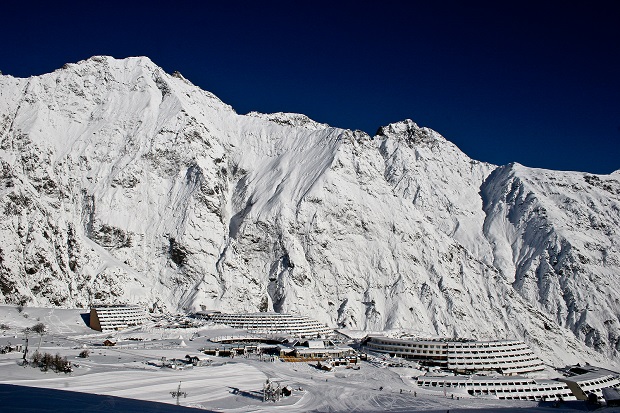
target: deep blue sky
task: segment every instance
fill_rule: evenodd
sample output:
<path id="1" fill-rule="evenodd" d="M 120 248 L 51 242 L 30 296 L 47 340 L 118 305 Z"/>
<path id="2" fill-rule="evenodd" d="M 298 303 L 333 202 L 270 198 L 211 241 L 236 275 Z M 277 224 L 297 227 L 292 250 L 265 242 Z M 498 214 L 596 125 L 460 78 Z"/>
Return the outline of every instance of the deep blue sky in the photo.
<path id="1" fill-rule="evenodd" d="M 361 1 L 263 2 L 160 1 L 128 2 L 3 2 L 0 29 L 0 71 L 22 78 L 55 70 L 64 64 L 103 54 L 120 58 L 145 54 L 168 72 L 178 70 L 195 84 L 216 94 L 240 113 L 285 111 L 303 113 L 318 121 L 373 134 L 379 126 L 407 118 L 438 131 L 473 158 L 497 164 L 517 162 L 534 167 L 607 173 L 620 168 L 620 1 L 558 2 L 384 1 L 364 6 Z"/>

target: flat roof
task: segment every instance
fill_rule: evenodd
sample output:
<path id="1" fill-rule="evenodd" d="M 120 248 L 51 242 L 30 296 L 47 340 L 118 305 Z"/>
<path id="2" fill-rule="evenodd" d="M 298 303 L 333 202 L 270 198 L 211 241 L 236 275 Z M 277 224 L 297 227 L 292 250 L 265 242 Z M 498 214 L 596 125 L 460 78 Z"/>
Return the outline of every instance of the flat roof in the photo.
<path id="1" fill-rule="evenodd" d="M 317 353 L 315 352 L 324 353 L 337 353 L 345 351 L 354 351 L 354 349 L 345 347 L 322 348 L 317 348 L 295 347 L 294 350 L 299 353 Z M 289 347 L 287 347 L 287 349 L 292 349 Z"/>
<path id="2" fill-rule="evenodd" d="M 520 382 L 525 381 L 536 384 L 551 383 L 557 384 L 563 382 L 551 379 L 535 379 L 522 376 L 491 376 L 471 375 L 473 376 L 457 375 L 453 376 L 447 375 L 445 376 L 419 376 L 418 380 L 426 379 L 429 380 L 436 380 L 439 382 L 443 381 L 460 382 L 484 382 L 507 383 Z"/>
<path id="3" fill-rule="evenodd" d="M 560 379 L 564 381 L 580 382 L 599 379 L 606 376 L 620 376 L 619 372 L 616 372 L 603 368 L 591 366 L 575 366 L 568 371 L 574 375 L 571 375 Z"/>
<path id="4" fill-rule="evenodd" d="M 111 305 L 100 305 L 89 307 L 92 309 L 109 309 L 128 308 L 137 308 L 141 309 L 145 308 L 139 305 L 129 304 L 113 304 Z"/>
<path id="5" fill-rule="evenodd" d="M 382 339 L 380 338 L 402 342 L 410 342 L 434 344 L 446 344 L 463 343 L 482 344 L 505 343 L 511 343 L 515 342 L 524 343 L 522 340 L 514 339 L 488 340 L 480 341 L 482 340 L 466 339 L 442 338 L 416 338 L 412 337 L 402 338 L 396 338 L 378 334 L 373 334 L 365 336 L 370 339 L 376 338 L 377 339 Z"/>

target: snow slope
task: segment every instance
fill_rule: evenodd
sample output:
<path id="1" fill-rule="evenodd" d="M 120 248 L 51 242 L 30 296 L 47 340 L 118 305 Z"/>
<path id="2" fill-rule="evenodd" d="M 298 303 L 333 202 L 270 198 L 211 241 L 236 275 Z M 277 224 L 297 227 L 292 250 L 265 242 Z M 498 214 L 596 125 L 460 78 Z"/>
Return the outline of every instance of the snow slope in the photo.
<path id="1" fill-rule="evenodd" d="M 608 176 L 531 169 L 515 164 L 500 167 L 472 160 L 438 134 L 409 120 L 382 127 L 375 136 L 331 127 L 294 113 L 240 115 L 209 92 L 203 91 L 178 74 L 168 75 L 145 57 L 118 60 L 99 55 L 45 75 L 23 79 L 0 76 L 0 296 L 3 302 L 78 307 L 95 302 L 140 302 L 150 307 L 170 310 L 207 308 L 228 311 L 271 310 L 306 314 L 333 326 L 367 329 L 413 329 L 435 335 L 486 338 L 523 338 L 549 361 L 563 363 L 619 357 L 618 269 L 619 184 L 617 173 Z"/>

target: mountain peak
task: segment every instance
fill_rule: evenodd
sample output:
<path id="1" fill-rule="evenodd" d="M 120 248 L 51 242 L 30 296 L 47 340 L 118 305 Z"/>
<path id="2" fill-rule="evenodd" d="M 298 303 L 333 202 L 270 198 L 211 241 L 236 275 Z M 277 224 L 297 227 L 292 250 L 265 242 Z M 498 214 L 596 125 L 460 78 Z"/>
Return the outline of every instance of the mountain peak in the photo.
<path id="1" fill-rule="evenodd" d="M 323 123 L 316 122 L 304 114 L 282 112 L 268 113 L 268 114 L 252 111 L 247 114 L 246 116 L 258 118 L 270 121 L 280 125 L 295 127 L 301 127 L 306 129 L 317 130 L 329 128 L 330 125 Z"/>
<path id="2" fill-rule="evenodd" d="M 111 56 L 105 55 L 96 55 L 84 60 L 77 63 L 78 65 L 84 63 L 93 63 L 97 64 L 99 63 L 110 64 L 119 63 L 124 64 L 128 66 L 138 66 L 160 68 L 149 57 L 143 56 L 131 56 L 123 58 L 116 58 Z"/>
<path id="3" fill-rule="evenodd" d="M 139 67 L 148 68 L 151 72 L 160 69 L 151 59 L 145 56 L 128 57 L 119 59 L 106 55 L 96 55 L 89 58 L 73 63 L 65 63 L 60 70 L 63 70 L 71 68 L 79 68 L 91 66 L 118 67 L 132 68 Z"/>
<path id="4" fill-rule="evenodd" d="M 419 127 L 415 122 L 410 119 L 405 119 L 405 120 L 383 126 L 378 129 L 375 136 L 384 137 L 390 137 L 405 140 L 408 144 L 413 145 L 435 144 L 439 142 L 448 142 L 440 134 L 433 130 L 425 127 Z"/>

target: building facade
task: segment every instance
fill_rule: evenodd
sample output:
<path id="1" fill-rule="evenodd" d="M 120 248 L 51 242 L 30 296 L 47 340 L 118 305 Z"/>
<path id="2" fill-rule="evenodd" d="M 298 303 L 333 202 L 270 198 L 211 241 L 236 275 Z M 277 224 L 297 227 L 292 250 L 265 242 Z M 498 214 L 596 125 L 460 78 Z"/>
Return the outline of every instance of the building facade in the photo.
<path id="1" fill-rule="evenodd" d="M 105 306 L 92 307 L 90 313 L 90 328 L 104 332 L 126 329 L 133 326 L 142 325 L 146 319 L 146 313 L 142 307 L 129 305 L 111 305 Z"/>
<path id="2" fill-rule="evenodd" d="M 467 394 L 478 397 L 490 397 L 502 400 L 526 400 L 537 401 L 576 400 L 575 396 L 567 384 L 561 381 L 553 380 L 528 379 L 523 377 L 497 378 L 482 376 L 443 376 L 439 377 L 423 376 L 416 379 L 417 387 L 440 390 L 457 395 L 462 394 Z"/>
<path id="3" fill-rule="evenodd" d="M 516 340 L 502 340 L 498 341 L 478 341 L 460 342 L 456 341 L 447 343 L 448 361 L 448 369 L 460 373 L 471 373 L 479 371 L 495 371 L 505 375 L 513 375 L 530 372 L 544 370 L 544 364 L 524 342 Z"/>
<path id="4" fill-rule="evenodd" d="M 307 317 L 298 315 L 268 312 L 231 314 L 219 313 L 214 312 L 207 315 L 207 319 L 217 324 L 224 324 L 234 328 L 246 330 L 257 334 L 280 335 L 287 335 L 297 337 L 319 337 L 324 336 L 333 332 L 333 330 L 318 322 Z"/>
<path id="5" fill-rule="evenodd" d="M 504 375 L 513 375 L 542 370 L 545 368 L 543 363 L 524 342 L 516 340 L 478 341 L 419 340 L 411 339 L 401 339 L 378 336 L 369 336 L 364 344 L 369 350 L 418 361 L 423 364 L 437 366 L 451 370 L 458 373 L 471 373 L 488 371 L 497 372 Z"/>
<path id="6" fill-rule="evenodd" d="M 595 394 L 598 400 L 603 400 L 603 389 L 607 388 L 620 389 L 620 374 L 606 369 L 592 366 L 575 366 L 568 371 L 570 376 L 558 379 L 566 383 L 579 400 L 587 400 L 591 394 Z"/>

